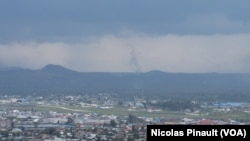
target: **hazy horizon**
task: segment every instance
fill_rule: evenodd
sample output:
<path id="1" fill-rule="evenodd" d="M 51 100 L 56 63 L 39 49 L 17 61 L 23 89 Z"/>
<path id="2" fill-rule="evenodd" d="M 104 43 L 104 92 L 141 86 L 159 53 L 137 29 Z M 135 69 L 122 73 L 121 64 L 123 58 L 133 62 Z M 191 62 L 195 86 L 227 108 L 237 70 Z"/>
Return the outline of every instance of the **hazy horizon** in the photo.
<path id="1" fill-rule="evenodd" d="M 24 0 L 15 2 L 7 1 L 1 2 L 0 7 L 0 16 L 1 20 L 0 25 L 0 67 L 19 67 L 33 69 L 39 69 L 48 64 L 54 64 L 63 66 L 70 69 L 82 72 L 145 72 L 153 70 L 158 70 L 166 72 L 176 72 L 199 73 L 207 72 L 228 73 L 250 73 L 250 18 L 248 6 L 250 2 L 246 0 L 235 1 L 231 0 L 224 0 L 220 1 L 212 0 L 208 1 L 184 0 L 161 0 L 157 1 L 147 0 L 137 0 L 115 1 L 111 0 L 101 1 L 94 0 L 80 1 L 55 0 L 51 1 L 47 0 L 41 1 Z"/>

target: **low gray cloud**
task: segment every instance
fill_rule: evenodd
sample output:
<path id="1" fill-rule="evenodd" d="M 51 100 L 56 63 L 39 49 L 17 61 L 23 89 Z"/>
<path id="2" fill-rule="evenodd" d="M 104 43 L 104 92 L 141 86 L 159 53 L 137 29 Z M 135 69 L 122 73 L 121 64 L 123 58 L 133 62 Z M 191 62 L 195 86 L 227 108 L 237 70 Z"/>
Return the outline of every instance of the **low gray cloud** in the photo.
<path id="1" fill-rule="evenodd" d="M 170 72 L 250 72 L 250 50 L 249 46 L 250 42 L 250 34 L 239 34 L 205 35 L 170 35 L 155 36 L 147 35 L 133 35 L 125 37 L 119 37 L 111 35 L 108 35 L 92 39 L 84 43 L 76 43 L 44 42 L 34 42 L 2 44 L 0 46 L 0 62 L 3 66 L 16 67 L 16 66 L 34 69 L 39 69 L 48 64 L 55 64 L 62 65 L 69 68 L 80 71 L 98 71 L 121 72 L 131 72 L 156 70 L 160 70 Z"/>

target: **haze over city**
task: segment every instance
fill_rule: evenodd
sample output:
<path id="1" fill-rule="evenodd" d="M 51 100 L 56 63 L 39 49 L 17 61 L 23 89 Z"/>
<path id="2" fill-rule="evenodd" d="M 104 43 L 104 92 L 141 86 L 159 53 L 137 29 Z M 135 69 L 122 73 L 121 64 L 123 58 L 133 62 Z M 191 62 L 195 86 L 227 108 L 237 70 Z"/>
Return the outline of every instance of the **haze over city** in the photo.
<path id="1" fill-rule="evenodd" d="M 250 118 L 250 17 L 250 0 L 104 0 L 1 0 L 0 5 L 0 141 L 7 141 L 120 141 L 147 141 L 164 139 L 171 140 L 194 140 L 207 137 L 211 140 L 229 139 L 233 136 L 233 140 L 250 140 L 249 132 Z M 200 125 L 217 125 L 215 126 L 198 126 Z"/>

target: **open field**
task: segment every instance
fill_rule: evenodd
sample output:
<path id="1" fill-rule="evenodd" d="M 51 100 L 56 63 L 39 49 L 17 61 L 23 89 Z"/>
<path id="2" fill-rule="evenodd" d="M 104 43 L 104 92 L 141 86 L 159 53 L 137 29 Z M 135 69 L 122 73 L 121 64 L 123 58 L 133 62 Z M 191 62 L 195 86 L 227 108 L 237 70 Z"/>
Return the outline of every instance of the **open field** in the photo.
<path id="1" fill-rule="evenodd" d="M 249 120 L 250 118 L 250 113 L 240 112 L 242 111 L 222 112 L 217 112 L 213 111 L 210 109 L 206 109 L 206 114 L 205 111 L 202 111 L 197 115 L 186 114 L 185 112 L 173 111 L 166 110 L 157 112 L 149 112 L 144 110 L 128 111 L 128 108 L 121 107 L 117 107 L 108 109 L 103 109 L 96 107 L 90 107 L 70 106 L 64 106 L 58 105 L 60 106 L 44 105 L 0 105 L 0 108 L 5 109 L 28 110 L 27 111 L 35 110 L 33 111 L 41 111 L 48 112 L 50 111 L 71 113 L 74 112 L 93 113 L 110 115 L 125 116 L 132 114 L 141 117 L 147 117 L 151 118 L 158 117 L 163 117 L 171 119 L 186 118 L 191 118 L 198 119 L 202 118 L 215 119 L 230 119 L 245 120 Z"/>

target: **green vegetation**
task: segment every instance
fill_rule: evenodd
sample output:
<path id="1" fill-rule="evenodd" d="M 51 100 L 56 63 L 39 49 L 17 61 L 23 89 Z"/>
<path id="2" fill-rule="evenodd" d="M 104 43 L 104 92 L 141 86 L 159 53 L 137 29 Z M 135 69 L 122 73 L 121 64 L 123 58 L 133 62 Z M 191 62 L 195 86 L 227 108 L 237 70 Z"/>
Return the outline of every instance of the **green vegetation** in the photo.
<path id="1" fill-rule="evenodd" d="M 89 112 L 93 113 L 109 115 L 126 116 L 130 114 L 132 114 L 141 117 L 148 117 L 152 118 L 159 117 L 163 117 L 171 119 L 176 118 L 185 118 L 183 117 L 189 118 L 193 118 L 197 119 L 199 118 L 220 119 L 225 119 L 244 120 L 249 120 L 250 118 L 250 113 L 241 112 L 241 111 L 220 112 L 214 111 L 211 109 L 206 109 L 203 111 L 201 110 L 198 115 L 186 114 L 184 113 L 186 112 L 180 111 L 164 110 L 156 112 L 150 112 L 143 110 L 136 109 L 135 111 L 128 111 L 128 109 L 123 107 L 118 107 L 107 109 L 103 109 L 96 107 L 89 107 L 69 106 L 51 106 L 31 105 L 0 105 L 0 108 L 23 110 L 32 111 L 32 109 L 35 111 L 42 111 L 46 112 L 50 111 L 61 112 L 71 112 L 69 113 L 76 112 Z"/>
<path id="2" fill-rule="evenodd" d="M 227 119 L 242 120 L 249 120 L 250 118 L 250 113 L 246 113 L 238 111 L 234 111 L 223 113 L 224 112 L 219 112 L 211 111 L 209 115 L 207 117 L 211 119 L 222 119 L 220 120 Z"/>

